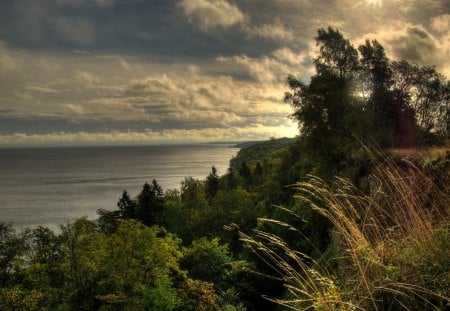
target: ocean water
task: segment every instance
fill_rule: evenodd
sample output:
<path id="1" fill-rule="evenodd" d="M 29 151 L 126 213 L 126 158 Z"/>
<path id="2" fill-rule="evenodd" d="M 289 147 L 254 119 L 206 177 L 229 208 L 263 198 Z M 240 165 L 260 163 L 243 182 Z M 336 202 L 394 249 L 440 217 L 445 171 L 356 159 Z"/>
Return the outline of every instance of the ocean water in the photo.
<path id="1" fill-rule="evenodd" d="M 204 180 L 214 164 L 220 174 L 225 174 L 230 160 L 240 150 L 227 145 L 206 145 L 166 146 L 78 147 L 0 149 L 0 221 L 12 223 L 15 228 L 45 226 L 54 229 L 79 217 L 86 216 L 91 219 L 97 217 L 96 211 L 101 208 L 111 210 L 116 209 L 117 200 L 125 189 L 133 198 L 139 193 L 144 183 L 156 179 L 163 189 L 179 189 L 181 181 L 186 177 L 190 176 Z"/>

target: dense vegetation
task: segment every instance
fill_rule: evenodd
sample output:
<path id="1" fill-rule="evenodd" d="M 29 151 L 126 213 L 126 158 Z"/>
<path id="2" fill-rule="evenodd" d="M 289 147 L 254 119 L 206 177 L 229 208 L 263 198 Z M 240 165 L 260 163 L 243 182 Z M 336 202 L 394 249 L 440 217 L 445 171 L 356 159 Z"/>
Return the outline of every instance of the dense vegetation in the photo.
<path id="1" fill-rule="evenodd" d="M 316 73 L 307 84 L 292 76 L 287 79 L 290 90 L 284 98 L 294 109 L 292 117 L 299 123 L 300 135 L 295 139 L 274 139 L 242 149 L 231 162 L 229 172 L 219 177 L 214 166 L 205 180 L 186 178 L 181 184 L 181 190 L 163 190 L 156 180 L 145 184 L 139 194 L 132 196 L 124 191 L 114 210 L 100 210 L 98 220 L 80 219 L 56 232 L 42 227 L 17 233 L 10 225 L 0 224 L 0 310 L 273 310 L 285 308 L 323 310 L 443 310 L 449 306 L 450 192 L 450 153 L 427 154 L 406 160 L 395 152 L 384 152 L 391 148 L 408 147 L 448 146 L 449 130 L 449 82 L 432 67 L 423 67 L 403 61 L 390 61 L 378 41 L 368 41 L 357 50 L 336 29 L 320 29 L 316 39 L 320 52 L 315 61 Z"/>

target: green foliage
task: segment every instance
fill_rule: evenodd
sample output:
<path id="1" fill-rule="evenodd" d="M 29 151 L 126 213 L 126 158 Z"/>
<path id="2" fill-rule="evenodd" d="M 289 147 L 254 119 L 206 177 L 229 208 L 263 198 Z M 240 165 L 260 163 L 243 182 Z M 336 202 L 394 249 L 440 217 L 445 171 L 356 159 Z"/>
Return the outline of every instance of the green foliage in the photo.
<path id="1" fill-rule="evenodd" d="M 193 241 L 192 246 L 185 250 L 183 258 L 181 262 L 183 267 L 187 270 L 189 274 L 192 278 L 214 283 L 220 280 L 223 276 L 226 268 L 225 265 L 231 261 L 228 249 L 226 245 L 220 245 L 217 238 L 210 240 L 202 237 L 201 239 Z"/>
<path id="2" fill-rule="evenodd" d="M 357 51 L 343 35 L 337 30 L 330 27 L 326 30 L 322 29 L 318 29 L 318 36 L 315 38 L 316 44 L 321 48 L 318 57 L 314 61 L 318 75 L 327 75 L 336 76 L 341 79 L 346 78 L 353 77 L 358 70 L 359 67 Z"/>
<path id="3" fill-rule="evenodd" d="M 217 170 L 213 165 L 210 173 L 206 178 L 205 186 L 206 186 L 205 192 L 209 198 L 213 198 L 219 190 L 219 177 L 217 174 Z"/>
<path id="4" fill-rule="evenodd" d="M 244 161 L 248 163 L 260 161 L 261 162 L 272 157 L 272 153 L 285 148 L 292 144 L 292 142 L 295 140 L 291 138 L 282 138 L 278 139 L 273 139 L 266 141 L 253 144 L 248 147 L 243 148 L 239 151 L 237 156 L 230 160 L 230 168 L 234 171 L 238 171 Z"/>
<path id="5" fill-rule="evenodd" d="M 163 311 L 170 311 L 176 309 L 183 304 L 177 293 L 176 289 L 174 289 L 171 280 L 166 276 L 162 277 L 164 278 L 160 278 L 155 281 L 155 287 L 148 290 L 144 293 L 143 301 L 146 310 Z"/>
<path id="6" fill-rule="evenodd" d="M 225 225 L 232 223 L 237 224 L 243 231 L 249 231 L 256 226 L 256 221 L 257 217 L 262 216 L 260 211 L 255 207 L 255 205 L 252 200 L 251 195 L 249 192 L 243 189 L 236 189 L 228 191 L 219 191 L 211 203 L 212 214 L 209 221 L 213 222 L 217 229 L 221 229 Z"/>
<path id="7" fill-rule="evenodd" d="M 220 307 L 217 295 L 214 289 L 213 284 L 197 280 L 187 279 L 184 285 L 178 292 L 179 297 L 183 303 L 181 307 L 178 308 L 178 310 L 189 311 L 219 311 Z"/>
<path id="8" fill-rule="evenodd" d="M 45 293 L 34 290 L 25 290 L 19 287 L 12 287 L 10 288 L 0 288 L 0 310 L 6 311 L 27 310 L 39 311 L 40 310 L 48 310 L 45 306 Z"/>
<path id="9" fill-rule="evenodd" d="M 104 209 L 100 209 L 96 211 L 99 216 L 97 220 L 97 224 L 101 231 L 105 233 L 110 234 L 116 231 L 119 225 L 122 218 L 120 211 L 116 210 L 112 211 L 109 211 Z"/>
<path id="10" fill-rule="evenodd" d="M 133 201 L 125 189 L 122 195 L 117 204 L 120 214 L 121 218 L 126 219 L 136 219 L 137 215 L 137 203 L 134 199 Z"/>
<path id="11" fill-rule="evenodd" d="M 292 76 L 288 77 L 287 82 L 291 91 L 286 94 L 285 99 L 294 109 L 292 116 L 299 124 L 304 153 L 316 164 L 314 174 L 329 178 L 342 168 L 362 142 L 384 147 L 409 146 L 440 141 L 432 137 L 449 129 L 438 124 L 446 124 L 449 108 L 448 104 L 449 84 L 441 74 L 437 73 L 433 67 L 423 67 L 403 61 L 389 61 L 383 48 L 376 40 L 372 41 L 367 40 L 365 44 L 360 46 L 361 59 L 358 59 L 358 52 L 340 32 L 332 28 L 319 29 L 316 41 L 320 51 L 315 61 L 316 73 L 308 85 Z"/>
<path id="12" fill-rule="evenodd" d="M 163 190 L 156 180 L 153 180 L 151 184 L 145 183 L 141 192 L 137 197 L 136 214 L 136 219 L 141 221 L 144 224 L 149 226 L 156 225 L 163 225 L 163 217 L 164 195 Z"/>
<path id="13" fill-rule="evenodd" d="M 311 83 L 307 85 L 291 76 L 286 80 L 293 93 L 286 93 L 285 99 L 295 110 L 292 116 L 298 121 L 305 153 L 318 164 L 318 173 L 332 171 L 338 168 L 356 146 L 354 136 L 360 133 L 359 116 L 363 115 L 363 111 L 353 96 L 354 84 L 359 66 L 357 56 L 357 52 L 343 36 L 336 30 L 330 28 L 326 31 L 320 28 L 316 41 L 320 48 L 319 56 L 315 60 L 317 74 L 311 77 Z"/>
<path id="14" fill-rule="evenodd" d="M 12 228 L 11 224 L 5 224 L 0 222 L 0 286 L 4 287 L 9 284 L 14 273 L 21 270 L 21 261 L 23 260 L 23 256 L 28 249 L 29 235 L 29 230 L 18 233 Z"/>

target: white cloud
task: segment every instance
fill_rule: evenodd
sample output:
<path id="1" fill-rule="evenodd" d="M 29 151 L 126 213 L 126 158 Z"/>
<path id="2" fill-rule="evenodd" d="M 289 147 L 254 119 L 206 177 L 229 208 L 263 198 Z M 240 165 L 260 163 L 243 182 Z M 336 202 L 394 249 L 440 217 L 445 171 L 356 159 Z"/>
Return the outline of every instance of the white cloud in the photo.
<path id="1" fill-rule="evenodd" d="M 190 21 L 198 24 L 201 29 L 206 30 L 217 27 L 221 27 L 226 28 L 241 22 L 244 21 L 245 17 L 244 13 L 236 6 L 225 0 L 181 0 L 180 6 Z"/>
<path id="2" fill-rule="evenodd" d="M 244 55 L 229 57 L 221 57 L 217 58 L 218 61 L 226 63 L 235 63 L 239 65 L 253 78 L 257 81 L 264 84 L 272 84 L 270 83 L 284 84 L 286 79 L 289 74 L 299 74 L 304 78 L 308 78 L 313 71 L 311 64 L 308 65 L 308 51 L 304 51 L 299 53 L 295 53 L 290 49 L 286 47 L 274 51 L 271 55 L 254 58 Z"/>
<path id="3" fill-rule="evenodd" d="M 10 135 L 0 135 L 0 145 L 7 146 L 23 145 L 62 144 L 75 144 L 122 143 L 142 143 L 146 144 L 157 143 L 202 142 L 213 141 L 259 140 L 271 137 L 291 137 L 297 133 L 293 128 L 288 126 L 280 127 L 272 127 L 259 124 L 255 124 L 241 128 L 213 128 L 215 127 L 200 129 L 171 129 L 156 131 L 151 130 L 139 131 L 117 131 L 94 133 L 84 131 L 71 133 L 65 132 L 56 132 L 45 134 L 30 134 L 18 133 Z"/>
<path id="4" fill-rule="evenodd" d="M 78 70 L 75 75 L 75 78 L 78 82 L 87 86 L 92 86 L 100 82 L 99 78 L 95 75 L 86 71 L 80 70 Z"/>
<path id="5" fill-rule="evenodd" d="M 286 42 L 290 42 L 294 40 L 294 35 L 291 29 L 286 28 L 284 24 L 278 21 L 272 24 L 264 24 L 256 26 L 249 26 L 245 27 L 245 31 L 252 37 L 258 37 L 266 39 L 270 39 L 276 41 Z"/>
<path id="6" fill-rule="evenodd" d="M 28 85 L 30 86 L 25 86 L 25 90 L 26 88 L 27 90 L 39 93 L 45 93 L 47 94 L 58 93 L 58 90 L 42 86 L 34 85 Z"/>
<path id="7" fill-rule="evenodd" d="M 86 109 L 79 105 L 70 104 L 66 104 L 67 109 L 69 113 L 74 114 L 72 113 L 79 115 L 83 115 L 89 112 Z"/>
<path id="8" fill-rule="evenodd" d="M 308 61 L 309 53 L 308 55 L 307 51 L 302 51 L 298 53 L 293 52 L 290 48 L 286 47 L 283 47 L 273 52 L 273 56 L 280 61 L 285 62 L 289 64 L 296 65 L 300 65 Z"/>
<path id="9" fill-rule="evenodd" d="M 444 14 L 446 15 L 442 15 L 432 18 L 431 21 L 431 27 L 436 31 L 439 33 L 448 33 L 450 30 L 450 14 Z"/>

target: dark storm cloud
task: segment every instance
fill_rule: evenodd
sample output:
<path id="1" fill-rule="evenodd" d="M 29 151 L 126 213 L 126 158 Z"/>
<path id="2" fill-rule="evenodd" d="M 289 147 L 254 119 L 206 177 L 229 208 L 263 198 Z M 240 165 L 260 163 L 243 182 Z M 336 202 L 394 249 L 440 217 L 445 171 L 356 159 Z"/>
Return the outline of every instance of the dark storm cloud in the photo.
<path id="1" fill-rule="evenodd" d="M 435 42 L 435 41 L 425 29 L 418 27 L 409 27 L 406 31 L 404 35 L 400 36 L 392 41 L 391 44 L 394 48 L 395 53 L 403 59 L 415 61 L 421 63 L 425 63 L 435 59 L 438 52 L 438 47 Z"/>
<path id="2" fill-rule="evenodd" d="M 192 58 L 212 57 L 218 54 L 230 55 L 243 52 L 253 55 L 270 51 L 275 45 L 271 42 L 259 42 L 251 40 L 240 34 L 239 25 L 230 25 L 235 29 L 222 28 L 216 29 L 214 33 L 206 32 L 198 27 L 185 16 L 177 1 L 170 0 L 90 1 L 23 0 L 25 1 L 4 0 L 0 12 L 0 37 L 3 41 L 12 46 L 39 50 L 109 52 L 149 56 L 164 59 L 173 57 Z"/>

